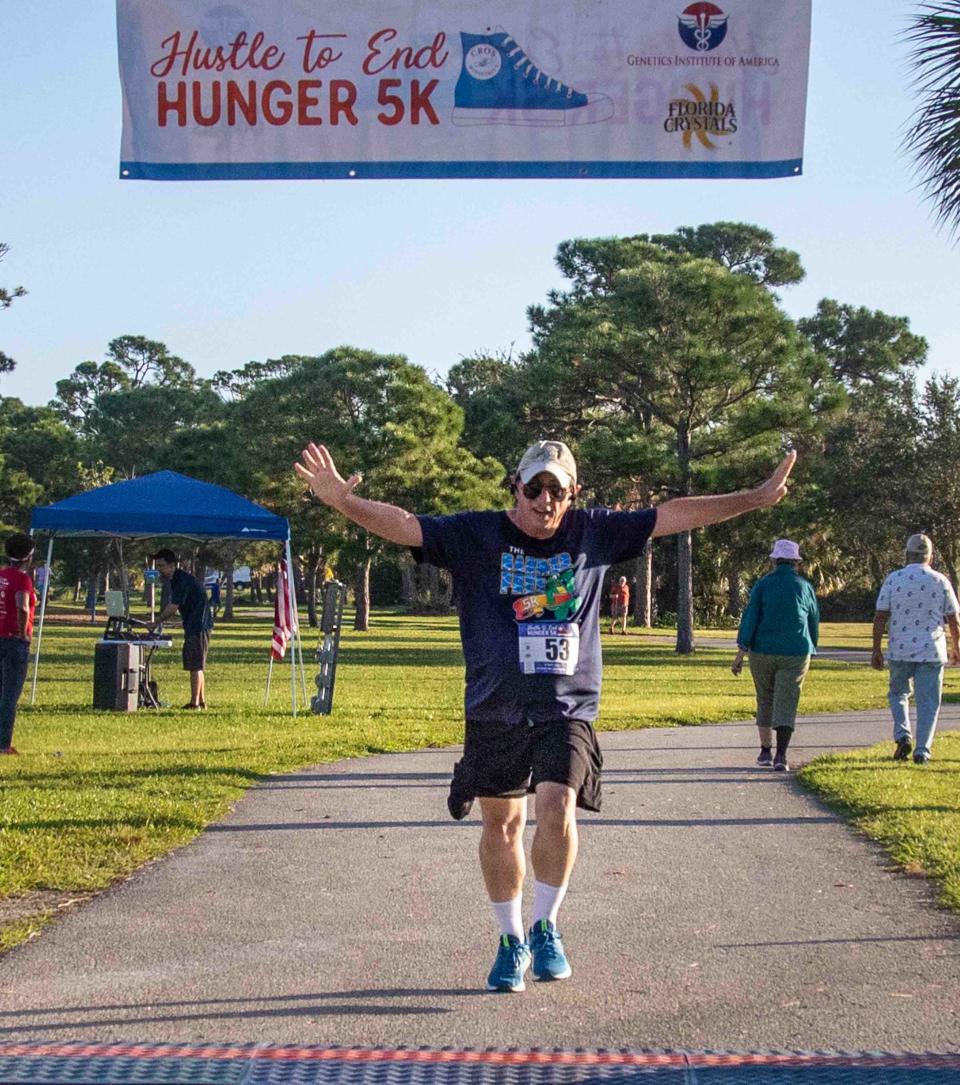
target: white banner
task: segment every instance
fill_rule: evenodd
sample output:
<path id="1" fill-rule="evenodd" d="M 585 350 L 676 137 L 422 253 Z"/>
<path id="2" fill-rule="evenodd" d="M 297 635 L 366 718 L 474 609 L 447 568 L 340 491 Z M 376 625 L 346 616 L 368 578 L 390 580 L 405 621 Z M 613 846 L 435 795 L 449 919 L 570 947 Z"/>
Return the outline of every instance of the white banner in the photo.
<path id="1" fill-rule="evenodd" d="M 118 42 L 124 109 L 120 177 L 139 179 L 554 177 L 768 178 L 801 174 L 812 0 L 521 0 L 118 0 Z"/>

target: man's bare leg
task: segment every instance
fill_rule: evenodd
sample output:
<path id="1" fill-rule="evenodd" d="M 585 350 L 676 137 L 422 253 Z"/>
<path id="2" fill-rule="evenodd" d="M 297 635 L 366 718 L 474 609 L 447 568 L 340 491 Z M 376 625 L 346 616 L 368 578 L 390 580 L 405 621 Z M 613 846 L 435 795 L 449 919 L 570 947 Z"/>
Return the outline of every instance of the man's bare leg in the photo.
<path id="1" fill-rule="evenodd" d="M 536 830 L 533 841 L 531 855 L 534 872 L 537 881 L 557 887 L 565 886 L 569 880 L 578 852 L 578 834 L 576 822 L 576 793 L 572 788 L 553 782 L 543 782 L 536 787 Z"/>
<path id="2" fill-rule="evenodd" d="M 525 871 L 523 836 L 527 815 L 527 798 L 495 798 L 481 797 L 479 801 L 483 822 L 479 851 L 481 869 L 489 898 L 494 903 L 512 901 L 521 895 Z"/>
<path id="3" fill-rule="evenodd" d="M 571 976 L 571 971 L 555 924 L 578 853 L 578 833 L 576 819 L 576 793 L 572 788 L 555 782 L 542 782 L 536 788 L 536 817 L 537 827 L 532 847 L 532 861 L 535 874 L 533 920 L 529 938 L 533 957 L 533 973 L 537 980 L 561 980 Z"/>
<path id="4" fill-rule="evenodd" d="M 190 671 L 191 703 L 195 706 L 205 706 L 204 671 Z"/>
<path id="5" fill-rule="evenodd" d="M 479 798 L 483 824 L 479 851 L 481 868 L 491 905 L 500 927 L 500 942 L 496 959 L 487 981 L 488 988 L 503 991 L 521 991 L 525 988 L 524 976 L 531 959 L 526 940 L 522 916 L 522 889 L 525 870 L 523 835 L 527 813 L 527 801 L 525 796 L 521 798 Z"/>

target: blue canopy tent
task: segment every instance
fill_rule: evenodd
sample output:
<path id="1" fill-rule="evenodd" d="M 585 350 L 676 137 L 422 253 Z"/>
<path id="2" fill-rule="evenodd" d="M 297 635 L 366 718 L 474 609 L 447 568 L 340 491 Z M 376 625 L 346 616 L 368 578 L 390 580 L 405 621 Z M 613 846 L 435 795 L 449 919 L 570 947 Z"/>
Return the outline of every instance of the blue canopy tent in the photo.
<path id="1" fill-rule="evenodd" d="M 275 541 L 284 543 L 288 570 L 292 568 L 289 522 L 285 519 L 224 487 L 199 481 L 172 471 L 162 471 L 101 487 L 34 510 L 31 519 L 31 534 L 49 534 L 47 568 L 51 565 L 55 537 L 111 537 L 123 540 L 145 539 L 160 536 L 174 536 L 205 542 L 227 538 L 249 541 Z M 49 580 L 48 576 L 44 579 L 31 702 L 35 698 L 38 667 Z M 296 615 L 295 587 L 290 576 L 291 612 Z M 296 714 L 295 665 L 292 669 L 293 710 Z M 300 632 L 293 648 L 294 660 Z"/>

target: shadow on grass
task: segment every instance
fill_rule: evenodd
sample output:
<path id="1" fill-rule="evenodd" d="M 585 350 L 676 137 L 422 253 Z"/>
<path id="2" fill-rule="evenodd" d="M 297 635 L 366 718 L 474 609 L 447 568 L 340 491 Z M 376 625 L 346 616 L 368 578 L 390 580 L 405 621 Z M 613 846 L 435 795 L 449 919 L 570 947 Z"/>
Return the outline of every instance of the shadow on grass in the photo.
<path id="1" fill-rule="evenodd" d="M 674 651 L 659 645 L 653 645 L 638 641 L 634 643 L 611 645 L 605 642 L 603 646 L 604 664 L 623 665 L 642 661 L 644 665 L 675 667 L 706 667 L 729 671 L 730 661 L 729 652 L 719 649 L 707 648 L 690 655 L 679 655 Z"/>
<path id="2" fill-rule="evenodd" d="M 379 631 L 398 629 L 406 630 L 413 629 L 438 633 L 457 634 L 457 616 L 454 610 L 445 615 L 425 615 L 413 616 L 400 611 L 389 612 L 379 611 L 370 621 L 369 634 L 375 634 Z M 344 623 L 344 631 L 354 635 L 367 635 L 352 628 L 352 618 L 350 623 Z"/>
<path id="3" fill-rule="evenodd" d="M 383 644 L 373 646 L 341 641 L 338 657 L 339 664 L 380 667 L 408 666 L 462 667 L 463 655 L 459 643 L 425 644 L 393 643 L 391 638 L 385 638 Z M 604 659 L 607 666 L 617 667 L 642 665 L 648 667 L 728 669 L 729 661 L 722 651 L 711 649 L 689 656 L 679 656 L 670 649 L 638 642 L 612 647 L 604 645 Z M 224 638 L 218 639 L 216 630 L 211 639 L 208 661 L 211 671 L 218 666 L 266 664 L 269 649 L 246 642 L 236 645 Z M 94 642 L 90 641 L 89 650 L 58 650 L 52 666 L 71 665 L 89 665 L 92 674 L 94 659 Z M 181 638 L 176 635 L 172 648 L 158 648 L 152 660 L 154 668 L 178 664 L 182 645 Z M 308 668 L 313 665 L 314 648 L 309 644 L 304 644 L 304 661 Z M 823 669 L 844 668 L 848 665 L 836 660 L 822 663 Z M 944 700 L 960 700 L 958 695 L 945 695 Z M 45 662 L 42 670 L 48 675 L 49 671 Z M 375 636 L 375 631 L 371 631 L 367 636 Z"/>
<path id="4" fill-rule="evenodd" d="M 3 827 L 6 832 L 21 832 L 42 830 L 111 829 L 115 830 L 144 829 L 153 830 L 165 828 L 170 829 L 186 829 L 196 833 L 204 828 L 204 822 L 191 819 L 165 816 L 131 816 L 115 818 L 68 818 L 28 821 L 10 821 Z"/>
<path id="5" fill-rule="evenodd" d="M 410 646 L 396 645 L 388 641 L 381 646 L 372 647 L 352 646 L 341 642 L 337 660 L 340 665 L 355 665 L 379 667 L 413 666 L 463 667 L 463 656 L 459 645 L 441 646 Z M 208 670 L 216 674 L 217 667 L 237 665 L 266 667 L 269 657 L 269 643 L 264 647 L 244 645 L 235 646 L 218 641 L 215 633 L 211 640 L 208 658 Z M 167 654 L 154 656 L 153 665 L 156 670 L 166 665 L 179 666 L 181 645 L 178 641 L 172 649 L 161 649 Z M 92 671 L 93 663 L 92 655 L 66 652 L 57 654 L 57 662 L 89 663 Z M 304 646 L 304 664 L 308 671 L 315 666 L 312 649 Z"/>
<path id="6" fill-rule="evenodd" d="M 91 769 L 87 771 L 67 768 L 61 773 L 26 773 L 5 777 L 5 786 L 12 789 L 15 785 L 42 786 L 48 783 L 61 788 L 67 779 L 75 780 L 79 776 L 88 777 L 87 786 L 105 787 L 139 786 L 141 781 L 159 777 L 192 778 L 202 778 L 219 777 L 236 779 L 245 786 L 258 781 L 269 779 L 269 775 L 237 767 L 189 765 L 172 765 L 153 769 L 107 770 Z"/>
<path id="7" fill-rule="evenodd" d="M 397 645 L 385 640 L 383 645 L 367 647 L 341 643 L 337 661 L 342 665 L 346 664 L 387 667 L 396 666 L 463 666 L 463 656 L 459 644 L 437 646 L 427 645 Z M 217 666 L 246 665 L 266 665 L 269 658 L 269 643 L 259 646 L 245 644 L 235 645 L 218 639 L 215 632 L 211 639 L 208 657 L 208 668 L 215 673 Z M 88 652 L 77 649 L 58 650 L 52 666 L 89 666 L 91 682 L 94 664 L 94 653 L 92 643 Z M 152 658 L 152 665 L 156 670 L 168 665 L 179 665 L 182 643 L 178 637 L 172 648 L 160 648 Z M 313 649 L 304 645 L 304 662 L 308 669 L 314 665 Z M 41 677 L 47 677 L 51 673 L 43 659 L 41 665 Z"/>
<path id="8" fill-rule="evenodd" d="M 463 654 L 459 646 L 429 647 L 401 647 L 390 644 L 379 647 L 366 648 L 341 644 L 337 662 L 342 666 L 393 667 L 455 667 L 462 670 L 463 664 Z"/>

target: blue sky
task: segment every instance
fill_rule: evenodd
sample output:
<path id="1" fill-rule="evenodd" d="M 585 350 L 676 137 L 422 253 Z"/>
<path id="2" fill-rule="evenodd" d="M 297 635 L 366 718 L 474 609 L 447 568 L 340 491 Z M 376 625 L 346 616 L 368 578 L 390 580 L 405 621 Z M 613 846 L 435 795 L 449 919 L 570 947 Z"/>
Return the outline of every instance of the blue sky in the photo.
<path id="1" fill-rule="evenodd" d="M 108 340 L 128 332 L 161 340 L 204 375 L 286 353 L 316 354 L 341 344 L 403 354 L 435 375 L 476 351 L 523 349 L 528 343 L 525 309 L 563 282 L 552 261 L 562 239 L 655 232 L 724 219 L 758 223 L 801 254 L 808 278 L 783 294 L 784 307 L 794 316 L 811 314 L 822 296 L 906 316 L 930 344 L 930 370 L 960 374 L 960 331 L 955 317 L 960 250 L 936 227 L 899 144 L 913 105 L 903 28 L 917 5 L 906 0 L 815 0 L 804 177 L 772 181 L 354 181 L 153 183 L 118 180 L 121 109 L 112 0 L 9 0 L 0 7 L 0 238 L 12 249 L 0 267 L 0 286 L 25 285 L 30 294 L 0 314 L 0 349 L 18 360 L 17 371 L 1 380 L 0 393 L 43 404 L 80 360 L 102 360 Z"/>

